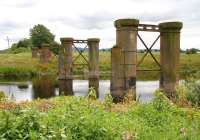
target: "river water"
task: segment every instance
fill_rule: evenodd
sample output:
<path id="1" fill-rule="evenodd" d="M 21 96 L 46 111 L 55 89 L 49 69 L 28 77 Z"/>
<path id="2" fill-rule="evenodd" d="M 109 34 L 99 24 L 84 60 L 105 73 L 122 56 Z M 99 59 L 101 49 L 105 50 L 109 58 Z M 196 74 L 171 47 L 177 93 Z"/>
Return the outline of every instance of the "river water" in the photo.
<path id="1" fill-rule="evenodd" d="M 22 82 L 28 86 L 23 88 L 18 86 L 22 83 L 0 83 L 0 91 L 3 91 L 9 99 L 11 99 L 17 101 L 17 102 L 22 101 L 30 101 L 39 98 L 47 98 L 55 96 L 59 96 L 59 89 L 57 88 L 49 88 L 49 86 L 47 86 L 51 84 L 46 85 L 42 85 L 38 87 L 36 91 L 34 88 L 34 83 L 30 81 L 26 82 Z M 137 81 L 136 89 L 137 97 L 138 95 L 140 101 L 143 102 L 147 102 L 151 100 L 153 96 L 154 91 L 159 88 L 159 81 Z M 74 80 L 73 83 L 73 87 L 74 95 L 77 96 L 86 96 L 88 91 L 88 81 L 86 80 Z M 110 85 L 110 81 L 108 80 L 100 80 L 99 87 L 99 99 L 101 100 L 103 99 L 105 94 L 110 92 L 109 91 Z M 43 88 L 42 92 L 37 92 L 42 89 Z"/>

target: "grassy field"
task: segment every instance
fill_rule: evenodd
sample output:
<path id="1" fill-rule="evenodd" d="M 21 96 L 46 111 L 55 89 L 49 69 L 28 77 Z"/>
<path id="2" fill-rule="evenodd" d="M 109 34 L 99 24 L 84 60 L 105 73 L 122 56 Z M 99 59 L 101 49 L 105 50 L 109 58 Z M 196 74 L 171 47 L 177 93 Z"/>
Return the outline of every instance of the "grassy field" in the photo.
<path id="1" fill-rule="evenodd" d="M 31 57 L 31 53 L 20 53 L 18 54 L 0 54 L 0 74 L 2 78 L 11 79 L 29 79 L 36 76 L 41 74 L 44 73 L 56 74 L 57 72 L 57 61 L 55 57 L 52 60 L 49 64 L 45 65 L 44 65 L 39 62 L 39 57 L 38 59 L 34 59 Z"/>
<path id="2" fill-rule="evenodd" d="M 57 74 L 57 58 L 55 55 L 52 60 L 48 65 L 44 65 L 39 62 L 39 58 L 37 59 L 32 59 L 30 53 L 21 53 L 19 54 L 0 54 L 0 73 L 1 77 L 12 78 L 30 78 L 43 73 L 47 73 L 55 75 Z M 200 59 L 200 54 L 181 54 L 181 66 L 180 64 L 181 69 L 180 73 L 182 78 L 186 76 L 191 76 L 191 74 L 195 75 L 198 78 L 200 78 L 200 74 L 199 70 L 200 68 L 200 64 L 199 57 Z M 100 52 L 100 73 L 102 78 L 108 78 L 110 75 L 110 52 Z M 159 79 L 159 72 L 152 71 L 144 72 L 139 71 L 138 74 L 138 79 L 145 80 L 152 80 Z M 138 69 L 155 69 L 159 68 L 153 60 L 150 55 L 147 55 L 143 62 Z M 84 71 L 87 71 L 87 66 L 77 66 L 73 68 L 74 74 L 79 75 L 84 73 Z M 77 63 L 85 63 L 84 60 L 79 57 L 76 62 Z M 138 56 L 138 62 L 144 54 L 139 53 Z M 154 53 L 154 54 L 158 61 L 159 61 L 159 55 L 158 53 Z M 74 59 L 77 55 L 75 52 L 74 57 Z M 86 54 L 83 55 L 87 56 Z"/>

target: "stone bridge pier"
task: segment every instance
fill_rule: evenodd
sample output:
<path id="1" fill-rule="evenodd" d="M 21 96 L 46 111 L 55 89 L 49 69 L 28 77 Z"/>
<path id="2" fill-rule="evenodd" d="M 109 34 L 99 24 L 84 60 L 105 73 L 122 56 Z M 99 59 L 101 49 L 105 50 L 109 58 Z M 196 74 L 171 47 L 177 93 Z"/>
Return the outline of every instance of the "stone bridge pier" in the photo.
<path id="1" fill-rule="evenodd" d="M 59 73 L 58 77 L 59 81 L 59 94 L 69 95 L 73 95 L 73 83 L 72 66 L 72 52 L 73 38 L 62 38 L 60 39 L 61 43 L 61 48 L 59 50 L 59 54 L 58 63 Z"/>
<path id="2" fill-rule="evenodd" d="M 97 97 L 99 96 L 99 45 L 100 39 L 96 38 L 90 38 L 87 40 L 87 44 L 89 49 L 89 62 L 88 60 L 89 64 L 89 88 L 92 87 L 95 89 Z"/>
<path id="3" fill-rule="evenodd" d="M 131 91 L 134 95 L 135 94 L 136 86 L 136 74 L 137 54 L 137 28 L 139 24 L 139 20 L 135 19 L 120 19 L 115 21 L 116 33 L 116 45 L 111 51 L 111 74 L 112 72 L 111 79 L 111 93 L 115 101 L 121 101 L 126 93 Z"/>
<path id="4" fill-rule="evenodd" d="M 160 89 L 161 87 L 169 98 L 173 97 L 175 92 L 175 88 L 179 81 L 179 75 L 180 47 L 180 31 L 182 28 L 182 22 L 165 22 L 159 24 L 160 32 L 160 58 L 161 68 L 161 72 Z"/>
<path id="5" fill-rule="evenodd" d="M 147 52 L 143 57 L 141 62 L 143 61 L 145 56 L 150 53 L 152 57 L 159 67 L 160 75 L 160 86 L 164 91 L 165 94 L 170 98 L 175 95 L 175 88 L 178 83 L 179 79 L 179 70 L 180 48 L 180 32 L 182 28 L 182 22 L 165 22 L 158 25 L 144 24 L 139 24 L 139 19 L 117 19 L 114 24 L 116 28 L 116 46 L 111 49 L 111 94 L 116 102 L 122 101 L 125 95 L 131 91 L 132 94 L 136 93 L 136 77 L 137 77 L 136 73 L 138 69 L 137 64 L 139 67 L 137 60 L 137 36 L 145 47 Z M 159 32 L 160 34 L 149 49 L 147 45 L 146 45 L 144 41 L 138 33 L 138 31 L 142 31 Z M 160 64 L 156 59 L 151 51 L 153 46 L 160 37 Z M 156 70 L 148 70 L 146 71 L 152 71 Z"/>

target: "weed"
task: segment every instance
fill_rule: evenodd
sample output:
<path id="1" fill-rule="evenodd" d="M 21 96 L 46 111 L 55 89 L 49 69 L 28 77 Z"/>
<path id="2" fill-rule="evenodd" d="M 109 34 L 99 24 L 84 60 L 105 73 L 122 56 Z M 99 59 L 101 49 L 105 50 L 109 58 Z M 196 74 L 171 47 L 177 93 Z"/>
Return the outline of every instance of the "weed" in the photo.
<path id="1" fill-rule="evenodd" d="M 7 99 L 5 93 L 2 91 L 0 91 L 0 102 L 6 101 Z"/>
<path id="2" fill-rule="evenodd" d="M 95 100 L 97 99 L 96 91 L 95 91 L 94 87 L 90 87 L 89 90 L 87 97 L 88 99 Z"/>
<path id="3" fill-rule="evenodd" d="M 110 93 L 106 93 L 104 99 L 104 103 L 105 109 L 111 111 L 111 108 L 113 103 L 113 99 Z"/>

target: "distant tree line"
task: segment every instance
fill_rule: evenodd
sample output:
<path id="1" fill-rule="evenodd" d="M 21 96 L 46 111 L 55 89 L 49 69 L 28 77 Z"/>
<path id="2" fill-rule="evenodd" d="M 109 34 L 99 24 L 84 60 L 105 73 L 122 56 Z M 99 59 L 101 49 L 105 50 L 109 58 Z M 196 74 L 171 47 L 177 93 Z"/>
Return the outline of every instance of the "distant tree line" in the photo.
<path id="1" fill-rule="evenodd" d="M 199 52 L 200 52 L 200 50 L 195 48 L 190 48 L 192 49 L 188 49 L 184 50 L 180 49 L 181 54 L 182 53 L 189 54 L 195 54 Z M 100 49 L 100 51 L 105 52 L 110 52 L 111 50 L 111 48 L 102 48 L 104 49 Z M 140 53 L 144 53 L 148 50 L 144 49 L 138 49 L 137 52 Z M 158 49 L 151 49 L 151 52 L 160 52 L 160 50 Z"/>
<path id="2" fill-rule="evenodd" d="M 55 35 L 53 33 L 52 34 L 48 28 L 41 24 L 37 24 L 39 25 L 36 25 L 32 28 L 30 30 L 30 38 L 25 38 L 21 40 L 20 40 L 16 43 L 14 43 L 11 47 L 11 52 L 15 53 L 26 52 L 24 51 L 29 51 L 32 49 L 30 48 L 38 47 L 36 48 L 41 48 L 41 45 L 44 43 L 46 43 L 50 45 L 50 49 L 53 53 L 58 54 L 58 50 L 60 45 L 59 43 L 55 41 Z"/>
<path id="3" fill-rule="evenodd" d="M 192 49 L 186 49 L 186 54 L 195 54 L 199 52 L 200 52 L 200 50 L 195 48 L 190 48 Z"/>

